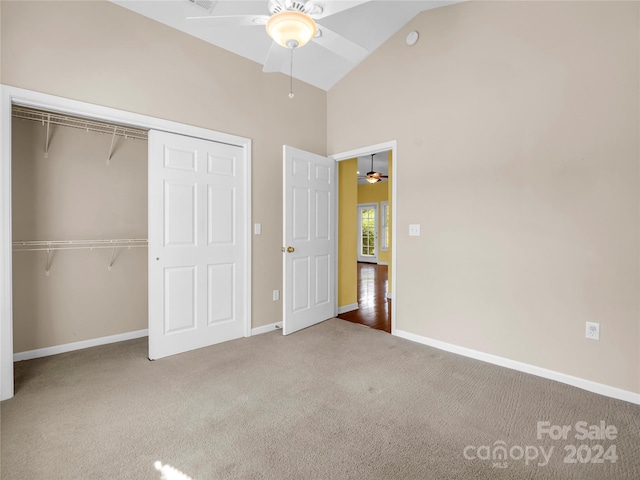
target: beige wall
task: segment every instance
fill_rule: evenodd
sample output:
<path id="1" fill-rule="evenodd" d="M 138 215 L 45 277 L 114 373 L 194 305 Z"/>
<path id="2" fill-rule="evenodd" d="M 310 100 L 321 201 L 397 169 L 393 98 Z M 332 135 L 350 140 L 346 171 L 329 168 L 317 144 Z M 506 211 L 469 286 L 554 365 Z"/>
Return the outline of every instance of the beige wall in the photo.
<path id="1" fill-rule="evenodd" d="M 393 139 L 398 140 L 397 249 L 396 327 L 404 331 L 640 393 L 639 230 L 639 2 L 468 2 L 420 14 L 328 93 L 328 152 L 337 153 Z M 585 321 L 600 322 L 601 341 L 585 340 Z M 415 28 L 421 35 L 416 47 L 405 46 L 405 35 Z M 421 223 L 422 237 L 408 237 L 408 223 Z M 358 123 L 349 119 L 353 111 L 360 112 Z"/>
<path id="2" fill-rule="evenodd" d="M 14 119 L 12 131 L 12 185 L 13 241 L 147 238 L 147 142 L 116 137 L 110 166 L 106 161 L 111 144 L 112 136 L 66 127 L 51 125 L 48 158 L 44 158 L 46 127 L 38 122 Z M 141 248 L 117 249 L 110 272 L 111 249 L 55 251 L 51 260 L 49 275 L 45 276 L 47 253 L 42 251 L 16 251 L 13 255 L 13 279 L 14 351 L 19 352 L 138 330 L 147 329 L 147 250 Z"/>
<path id="3" fill-rule="evenodd" d="M 110 3 L 101 1 L 71 2 L 23 2 L 1 1 L 2 83 L 9 85 L 185 123 L 252 139 L 253 181 L 252 199 L 253 221 L 262 223 L 262 235 L 253 237 L 253 328 L 281 320 L 281 302 L 272 302 L 272 290 L 281 288 L 282 188 L 282 145 L 287 144 L 320 154 L 326 154 L 326 93 L 301 82 L 295 82 L 296 95 L 293 100 L 288 98 L 288 78 L 280 74 L 264 74 L 260 65 L 230 53 Z"/>

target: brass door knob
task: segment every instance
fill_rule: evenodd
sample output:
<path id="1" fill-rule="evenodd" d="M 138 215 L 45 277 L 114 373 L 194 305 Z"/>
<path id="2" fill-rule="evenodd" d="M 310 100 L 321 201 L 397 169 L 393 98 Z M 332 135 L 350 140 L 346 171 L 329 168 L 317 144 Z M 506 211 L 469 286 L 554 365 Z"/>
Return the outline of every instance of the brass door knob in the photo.
<path id="1" fill-rule="evenodd" d="M 287 252 L 290 253 L 294 252 L 295 251 L 294 247 L 290 246 L 288 247 L 287 248 Z"/>

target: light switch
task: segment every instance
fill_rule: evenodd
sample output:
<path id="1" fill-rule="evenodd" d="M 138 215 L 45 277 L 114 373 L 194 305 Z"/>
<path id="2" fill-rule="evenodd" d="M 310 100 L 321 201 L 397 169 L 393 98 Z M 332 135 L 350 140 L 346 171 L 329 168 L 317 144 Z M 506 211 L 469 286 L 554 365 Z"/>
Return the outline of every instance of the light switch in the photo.
<path id="1" fill-rule="evenodd" d="M 254 234 L 257 235 L 261 235 L 261 224 L 259 223 L 255 223 L 254 226 Z"/>
<path id="2" fill-rule="evenodd" d="M 409 236 L 420 236 L 420 224 L 410 224 L 409 227 Z"/>

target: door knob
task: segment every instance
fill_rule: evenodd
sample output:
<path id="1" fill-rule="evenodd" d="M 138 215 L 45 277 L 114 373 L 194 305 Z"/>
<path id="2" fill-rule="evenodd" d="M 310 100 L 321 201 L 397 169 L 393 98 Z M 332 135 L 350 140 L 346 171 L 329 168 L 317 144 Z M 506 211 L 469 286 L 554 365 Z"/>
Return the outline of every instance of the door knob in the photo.
<path id="1" fill-rule="evenodd" d="M 290 246 L 288 247 L 287 248 L 287 252 L 290 253 L 294 252 L 295 251 L 294 247 Z"/>

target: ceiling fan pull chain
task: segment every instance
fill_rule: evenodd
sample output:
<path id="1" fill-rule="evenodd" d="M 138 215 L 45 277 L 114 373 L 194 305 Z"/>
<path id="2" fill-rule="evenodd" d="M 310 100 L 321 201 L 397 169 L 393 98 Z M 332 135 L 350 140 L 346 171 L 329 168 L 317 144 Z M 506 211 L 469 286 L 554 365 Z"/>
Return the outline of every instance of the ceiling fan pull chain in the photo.
<path id="1" fill-rule="evenodd" d="M 289 98 L 294 98 L 293 87 L 293 56 L 294 48 L 290 48 L 290 89 Z"/>

